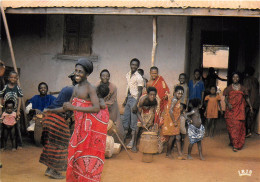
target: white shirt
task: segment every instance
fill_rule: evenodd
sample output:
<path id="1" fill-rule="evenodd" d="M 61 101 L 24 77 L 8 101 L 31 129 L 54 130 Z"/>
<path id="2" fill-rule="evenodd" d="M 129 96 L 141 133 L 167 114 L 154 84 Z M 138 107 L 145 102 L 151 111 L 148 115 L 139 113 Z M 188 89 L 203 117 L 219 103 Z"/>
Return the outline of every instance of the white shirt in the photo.
<path id="1" fill-rule="evenodd" d="M 131 96 L 135 98 L 136 100 L 138 97 L 138 88 L 139 86 L 144 87 L 144 81 L 141 75 L 136 71 L 132 76 L 131 78 L 131 71 L 126 74 L 127 83 L 127 87 L 126 91 L 128 95 L 128 89 L 130 92 Z"/>

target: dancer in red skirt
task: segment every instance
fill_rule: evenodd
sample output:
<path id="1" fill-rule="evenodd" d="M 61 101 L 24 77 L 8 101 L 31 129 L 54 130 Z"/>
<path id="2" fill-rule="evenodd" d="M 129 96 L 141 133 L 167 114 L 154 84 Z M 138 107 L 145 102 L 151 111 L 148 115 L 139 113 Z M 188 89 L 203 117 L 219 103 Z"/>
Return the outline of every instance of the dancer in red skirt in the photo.
<path id="1" fill-rule="evenodd" d="M 72 105 L 69 101 L 63 105 L 64 110 L 70 110 L 74 111 L 75 122 L 75 126 L 73 134 L 71 138 L 68 150 L 68 163 L 66 181 L 69 182 L 87 182 L 100 181 L 104 163 L 107 127 L 107 124 L 109 120 L 109 115 L 107 107 L 104 109 L 100 109 L 100 103 L 102 99 L 105 94 L 98 92 L 102 92 L 102 88 L 98 88 L 97 90 L 100 100 L 97 96 L 96 89 L 87 81 L 87 77 L 91 74 L 93 70 L 93 66 L 92 62 L 86 59 L 81 59 L 76 63 L 75 72 L 75 80 L 79 84 L 75 86 L 74 92 L 72 96 Z M 107 87 L 108 91 L 104 91 L 108 94 L 110 89 Z"/>

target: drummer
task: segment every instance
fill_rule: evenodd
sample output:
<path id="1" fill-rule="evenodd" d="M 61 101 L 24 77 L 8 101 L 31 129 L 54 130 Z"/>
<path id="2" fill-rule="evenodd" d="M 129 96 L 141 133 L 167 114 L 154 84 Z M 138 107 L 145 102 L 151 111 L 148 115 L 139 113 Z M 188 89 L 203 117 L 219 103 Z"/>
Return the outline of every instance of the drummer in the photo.
<path id="1" fill-rule="evenodd" d="M 147 131 L 154 131 L 158 128 L 154 125 L 154 120 L 158 106 L 158 102 L 156 98 L 157 91 L 155 87 L 148 87 L 147 90 L 147 94 L 142 95 L 137 106 L 138 108 L 137 116 L 138 118 L 137 129 L 135 134 L 134 145 L 132 149 L 130 150 L 133 152 L 137 152 L 137 148 L 136 147 L 139 134 L 143 129 Z"/>

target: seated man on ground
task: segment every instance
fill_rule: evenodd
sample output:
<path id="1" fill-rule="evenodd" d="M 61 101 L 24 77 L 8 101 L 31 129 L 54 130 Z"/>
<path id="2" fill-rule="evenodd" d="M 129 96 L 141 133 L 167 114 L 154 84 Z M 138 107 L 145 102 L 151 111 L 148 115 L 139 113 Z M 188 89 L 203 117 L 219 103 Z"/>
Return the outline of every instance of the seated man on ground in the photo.
<path id="1" fill-rule="evenodd" d="M 31 98 L 28 102 L 29 102 L 29 104 L 26 108 L 26 113 L 32 115 L 40 114 L 46 108 L 57 98 L 51 95 L 47 95 L 48 90 L 48 86 L 45 82 L 41 82 L 38 86 L 39 95 L 36 95 Z M 30 120 L 30 126 L 26 129 L 29 131 L 34 131 L 35 123 L 36 122 L 32 120 L 31 122 Z"/>

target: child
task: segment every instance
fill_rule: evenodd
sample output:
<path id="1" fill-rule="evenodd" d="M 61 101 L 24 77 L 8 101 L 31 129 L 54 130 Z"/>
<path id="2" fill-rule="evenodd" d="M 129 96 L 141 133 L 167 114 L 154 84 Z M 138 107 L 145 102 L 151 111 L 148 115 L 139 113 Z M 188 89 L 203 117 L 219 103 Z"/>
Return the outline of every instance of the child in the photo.
<path id="1" fill-rule="evenodd" d="M 0 104 L 7 101 L 7 100 L 11 100 L 15 103 L 14 106 L 14 112 L 16 112 L 17 122 L 17 124 L 15 125 L 17 145 L 17 149 L 22 149 L 22 139 L 21 135 L 19 118 L 20 118 L 21 99 L 23 96 L 22 90 L 20 88 L 17 84 L 18 76 L 18 75 L 15 71 L 11 71 L 9 74 L 8 80 L 9 82 L 4 88 L 1 92 L 0 90 Z M 0 115 L 2 114 L 2 110 L 0 108 Z"/>
<path id="2" fill-rule="evenodd" d="M 104 99 L 109 93 L 110 90 L 109 89 L 108 85 L 103 84 L 99 84 L 101 85 L 97 86 L 96 90 L 98 98 L 99 98 L 100 109 L 106 109 L 106 105 Z"/>
<path id="3" fill-rule="evenodd" d="M 176 84 L 174 87 L 174 91 L 175 89 L 175 87 L 178 86 L 182 86 L 184 90 L 183 97 L 181 99 L 181 103 L 185 104 L 186 106 L 188 102 L 189 92 L 189 88 L 187 83 L 186 82 L 186 75 L 185 73 L 181 73 L 179 76 L 179 84 Z"/>
<path id="4" fill-rule="evenodd" d="M 144 83 L 144 88 L 146 88 L 146 84 L 148 81 L 144 76 L 144 70 L 140 68 L 137 70 L 140 75 L 142 76 Z"/>
<path id="5" fill-rule="evenodd" d="M 178 159 L 184 159 L 182 155 L 180 143 L 180 138 L 181 140 L 180 133 L 180 123 L 181 107 L 181 103 L 180 105 L 181 100 L 180 99 L 182 98 L 184 90 L 183 87 L 179 86 L 176 86 L 173 99 L 170 101 L 169 102 L 166 109 L 164 117 L 164 123 L 162 129 L 162 133 L 163 135 L 168 137 L 169 139 L 167 149 L 166 157 L 170 158 L 174 158 L 173 157 L 171 153 L 171 150 L 174 139 L 176 139 L 177 148 L 179 156 L 178 155 Z M 169 107 L 170 103 L 171 105 L 169 109 Z"/>
<path id="6" fill-rule="evenodd" d="M 74 91 L 72 97 L 72 103 L 68 102 L 63 105 L 63 110 L 69 110 L 74 111 L 75 125 L 73 134 L 72 134 L 68 149 L 68 164 L 66 176 L 66 181 L 100 181 L 104 163 L 105 155 L 105 146 L 106 142 L 107 126 L 109 119 L 109 114 L 107 108 L 100 110 L 100 106 L 98 96 L 97 98 L 96 88 L 91 85 L 88 81 L 88 77 L 93 71 L 93 63 L 89 60 L 84 58 L 80 58 L 75 66 L 75 80 L 78 84 L 74 87 Z"/>
<path id="7" fill-rule="evenodd" d="M 186 106 L 185 104 L 181 103 L 181 109 L 180 122 L 180 126 L 181 142 L 181 151 L 183 154 L 184 140 L 187 132 L 185 124 L 186 124 L 186 120 L 185 116 Z"/>
<path id="8" fill-rule="evenodd" d="M 207 135 L 213 137 L 214 135 L 214 130 L 216 126 L 216 120 L 218 117 L 218 106 L 219 106 L 221 114 L 223 115 L 223 113 L 220 101 L 221 101 L 220 95 L 216 94 L 217 90 L 217 87 L 215 86 L 210 86 L 210 95 L 207 95 L 205 98 L 206 107 L 205 116 L 207 119 L 207 128 L 206 126 L 207 131 Z"/>
<path id="9" fill-rule="evenodd" d="M 3 129 L 4 143 L 4 150 L 5 150 L 7 145 L 7 141 L 10 134 L 10 138 L 12 146 L 12 151 L 15 151 L 16 149 L 14 143 L 15 129 L 14 125 L 16 124 L 16 113 L 14 111 L 14 102 L 10 100 L 9 100 L 5 102 L 5 111 L 2 115 L 0 119 L 0 121 L 2 124 Z"/>
<path id="10" fill-rule="evenodd" d="M 191 116 L 191 119 L 188 125 L 188 131 L 189 139 L 190 143 L 188 149 L 188 154 L 187 158 L 190 159 L 192 159 L 191 154 L 192 148 L 194 143 L 197 143 L 199 153 L 200 157 L 201 160 L 205 160 L 202 154 L 202 146 L 201 141 L 203 138 L 205 131 L 204 127 L 201 123 L 201 119 L 199 111 L 199 108 L 201 103 L 200 99 L 196 98 L 191 100 L 190 100 L 189 104 L 190 103 L 192 107 L 192 111 L 188 113 L 185 114 L 186 119 L 188 117 L 186 116 Z"/>

